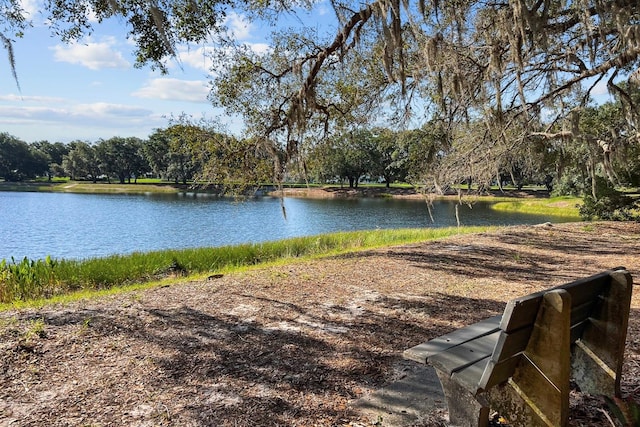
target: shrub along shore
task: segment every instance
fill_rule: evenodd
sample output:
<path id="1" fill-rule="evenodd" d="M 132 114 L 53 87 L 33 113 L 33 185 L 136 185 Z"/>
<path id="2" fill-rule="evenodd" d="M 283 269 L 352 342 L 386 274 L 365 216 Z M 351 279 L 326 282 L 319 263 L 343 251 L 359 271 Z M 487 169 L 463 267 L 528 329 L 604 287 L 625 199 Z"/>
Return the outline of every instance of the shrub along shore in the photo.
<path id="1" fill-rule="evenodd" d="M 452 227 L 448 228 L 379 230 L 334 233 L 270 242 L 209 248 L 157 251 L 79 260 L 57 260 L 49 258 L 42 260 L 0 260 L 0 310 L 61 301 L 134 288 L 158 286 L 187 277 L 197 279 L 220 274 L 233 270 L 272 263 L 289 262 L 294 259 L 329 256 L 393 245 L 398 245 L 442 238 L 453 235 L 487 231 L 495 227 Z"/>

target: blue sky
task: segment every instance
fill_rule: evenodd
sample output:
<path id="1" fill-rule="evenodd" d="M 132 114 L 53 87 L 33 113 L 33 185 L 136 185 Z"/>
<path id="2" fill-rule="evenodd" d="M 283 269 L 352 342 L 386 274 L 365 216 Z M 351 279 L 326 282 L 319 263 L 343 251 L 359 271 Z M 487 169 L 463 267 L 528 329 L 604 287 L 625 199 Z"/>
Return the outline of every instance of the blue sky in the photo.
<path id="1" fill-rule="evenodd" d="M 168 76 L 147 68 L 134 69 L 133 45 L 125 38 L 126 30 L 115 22 L 100 25 L 91 37 L 84 39 L 81 43 L 65 44 L 50 36 L 49 30 L 41 24 L 37 0 L 22 0 L 26 10 L 30 11 L 35 24 L 22 39 L 15 40 L 14 47 L 16 66 L 21 91 L 16 87 L 5 50 L 0 53 L 0 132 L 6 132 L 30 143 L 41 140 L 68 142 L 79 139 L 91 142 L 115 136 L 136 136 L 145 139 L 154 129 L 167 127 L 169 117 L 185 113 L 196 118 L 218 119 L 231 132 L 238 133 L 243 125 L 236 119 L 225 116 L 207 101 L 209 66 L 205 45 L 180 46 L 178 61 L 171 61 Z M 267 50 L 266 40 L 271 27 L 261 27 L 259 23 L 248 23 L 241 15 L 230 13 L 227 25 L 241 41 L 250 44 L 257 50 Z"/>

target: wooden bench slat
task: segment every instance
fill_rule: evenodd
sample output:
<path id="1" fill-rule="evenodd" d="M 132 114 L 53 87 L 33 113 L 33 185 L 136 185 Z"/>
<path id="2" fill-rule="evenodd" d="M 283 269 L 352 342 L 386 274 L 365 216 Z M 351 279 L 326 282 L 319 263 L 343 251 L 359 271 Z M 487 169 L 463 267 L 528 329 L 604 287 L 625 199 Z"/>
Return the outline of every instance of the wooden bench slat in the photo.
<path id="1" fill-rule="evenodd" d="M 572 327 L 582 323 L 589 318 L 595 306 L 595 301 L 591 301 L 587 302 L 580 305 L 572 304 L 571 315 L 571 323 Z"/>
<path id="2" fill-rule="evenodd" d="M 427 358 L 431 356 L 468 341 L 493 332 L 497 331 L 500 323 L 501 315 L 498 315 L 465 327 L 413 347 L 404 351 L 403 356 L 406 359 L 415 361 L 423 364 L 427 362 Z"/>
<path id="3" fill-rule="evenodd" d="M 585 329 L 588 325 L 589 325 L 590 321 L 587 317 L 584 321 L 571 326 L 570 333 L 570 341 L 572 345 L 579 339 L 580 339 Z"/>
<path id="4" fill-rule="evenodd" d="M 475 394 L 478 390 L 478 385 L 488 364 L 490 363 L 490 357 L 486 357 L 452 374 L 452 378 L 473 394 Z"/>
<path id="5" fill-rule="evenodd" d="M 604 287 L 608 286 L 611 279 L 610 271 L 608 271 L 561 285 L 512 300 L 508 302 L 504 312 L 502 321 L 500 326 L 503 331 L 510 332 L 534 323 L 537 315 L 539 305 L 544 293 L 557 289 L 564 289 L 571 295 L 573 307 L 580 307 L 593 301 L 596 296 L 601 293 Z"/>
<path id="6" fill-rule="evenodd" d="M 533 327 L 532 325 L 510 333 L 502 331 L 495 346 L 492 356 L 492 359 L 496 364 L 503 360 L 510 358 L 515 355 L 519 354 L 525 350 L 530 337 Z"/>
<path id="7" fill-rule="evenodd" d="M 507 380 L 513 373 L 520 356 L 526 349 L 531 333 L 533 326 L 529 326 L 513 332 L 509 333 L 502 331 L 498 338 L 492 355 L 485 365 L 488 366 L 487 373 L 481 373 L 475 390 L 484 389 L 503 382 Z"/>
<path id="8" fill-rule="evenodd" d="M 449 375 L 475 363 L 480 360 L 490 356 L 500 335 L 500 330 L 490 334 L 481 336 L 475 339 L 450 348 L 445 351 L 435 354 L 427 359 L 428 363 L 438 369 L 449 374 Z"/>
<path id="9" fill-rule="evenodd" d="M 492 360 L 489 361 L 481 379 L 479 381 L 477 387 L 478 390 L 487 390 L 496 385 L 502 383 L 512 376 L 522 356 L 522 352 L 509 358 L 501 360 L 499 363 Z"/>
<path id="10" fill-rule="evenodd" d="M 508 302 L 505 309 L 500 326 L 503 331 L 509 332 L 526 327 L 534 323 L 537 315 L 539 306 L 543 296 L 543 293 L 537 293 L 524 297 L 515 299 Z"/>
<path id="11" fill-rule="evenodd" d="M 610 272 L 604 272 L 590 277 L 584 278 L 562 285 L 554 287 L 548 290 L 563 289 L 567 291 L 571 296 L 573 306 L 580 306 L 594 299 L 597 295 L 601 293 L 604 287 L 608 286 L 611 280 Z"/>

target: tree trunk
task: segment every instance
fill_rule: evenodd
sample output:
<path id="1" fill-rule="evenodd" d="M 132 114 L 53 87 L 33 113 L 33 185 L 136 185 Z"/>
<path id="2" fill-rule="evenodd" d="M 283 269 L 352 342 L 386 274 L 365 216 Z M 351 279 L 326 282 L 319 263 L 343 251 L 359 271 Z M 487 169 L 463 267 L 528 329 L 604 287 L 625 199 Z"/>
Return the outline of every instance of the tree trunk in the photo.
<path id="1" fill-rule="evenodd" d="M 609 181 L 615 186 L 619 186 L 620 181 L 612 165 L 611 159 L 612 149 L 612 145 L 605 141 L 599 140 L 598 143 L 603 151 L 603 167 Z"/>
<path id="2" fill-rule="evenodd" d="M 593 199 L 596 201 L 598 200 L 597 193 L 596 173 L 595 170 L 595 162 L 593 158 L 589 158 L 587 165 L 588 176 L 589 176 L 591 183 L 591 191 Z"/>
<path id="3" fill-rule="evenodd" d="M 519 189 L 519 185 L 515 177 L 512 169 L 510 169 L 510 175 L 512 182 L 515 187 Z"/>

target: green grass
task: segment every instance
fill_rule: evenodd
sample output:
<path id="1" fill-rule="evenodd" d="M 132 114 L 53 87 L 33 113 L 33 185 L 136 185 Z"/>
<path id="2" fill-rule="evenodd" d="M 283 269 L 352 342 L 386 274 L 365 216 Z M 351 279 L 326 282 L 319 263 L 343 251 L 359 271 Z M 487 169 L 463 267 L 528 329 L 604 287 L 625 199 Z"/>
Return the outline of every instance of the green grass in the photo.
<path id="1" fill-rule="evenodd" d="M 83 181 L 55 180 L 51 182 L 45 181 L 36 181 L 15 183 L 11 182 L 0 182 L 0 191 L 19 191 L 42 192 L 59 192 L 93 194 L 111 194 L 115 193 L 126 194 L 165 193 L 176 193 L 185 190 L 170 183 L 161 183 L 156 180 L 141 180 L 137 183 L 127 184 L 100 182 L 95 183 Z"/>
<path id="2" fill-rule="evenodd" d="M 492 209 L 500 211 L 516 212 L 532 214 L 555 216 L 570 218 L 580 219 L 580 217 L 577 205 L 581 203 L 582 199 L 573 197 L 556 197 L 545 199 L 522 199 L 498 202 L 492 205 Z"/>
<path id="3" fill-rule="evenodd" d="M 31 192 L 48 192 L 53 190 L 60 182 L 49 182 L 45 181 L 33 182 L 12 182 L 0 181 L 0 191 L 8 191 Z"/>
<path id="4" fill-rule="evenodd" d="M 432 228 L 362 231 L 334 233 L 262 243 L 209 248 L 158 251 L 80 260 L 56 260 L 48 258 L 44 260 L 0 260 L 0 310 L 63 301 L 119 291 L 123 289 L 137 289 L 152 286 L 171 280 L 183 280 L 186 276 L 200 277 L 216 273 L 224 273 L 253 266 L 287 262 L 295 259 L 327 256 L 387 246 L 442 238 L 453 235 L 486 231 L 494 227 L 464 227 L 460 228 Z"/>
<path id="5" fill-rule="evenodd" d="M 169 184 L 165 185 L 141 183 L 124 184 L 103 182 L 95 183 L 70 181 L 70 182 L 54 186 L 51 191 L 74 193 L 97 194 L 135 194 L 158 193 L 176 193 L 182 190 Z"/>

